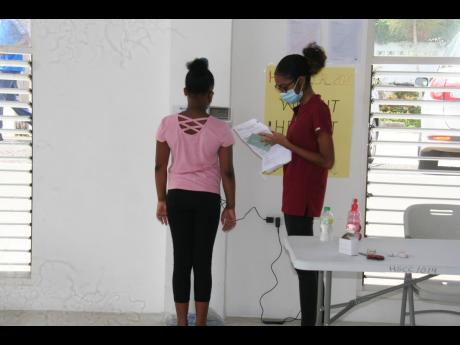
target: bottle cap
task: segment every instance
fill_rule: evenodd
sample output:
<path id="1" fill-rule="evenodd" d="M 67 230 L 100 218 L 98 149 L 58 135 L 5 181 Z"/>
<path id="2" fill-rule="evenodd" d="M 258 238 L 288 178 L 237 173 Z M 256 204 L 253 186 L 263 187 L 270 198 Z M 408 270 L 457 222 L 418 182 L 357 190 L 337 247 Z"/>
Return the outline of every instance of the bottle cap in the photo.
<path id="1" fill-rule="evenodd" d="M 329 211 L 332 209 L 330 207 L 326 206 L 324 207 L 324 211 Z"/>
<path id="2" fill-rule="evenodd" d="M 356 211 L 358 208 L 358 199 L 354 198 L 356 199 L 353 199 L 353 201 L 351 209 L 352 211 Z"/>

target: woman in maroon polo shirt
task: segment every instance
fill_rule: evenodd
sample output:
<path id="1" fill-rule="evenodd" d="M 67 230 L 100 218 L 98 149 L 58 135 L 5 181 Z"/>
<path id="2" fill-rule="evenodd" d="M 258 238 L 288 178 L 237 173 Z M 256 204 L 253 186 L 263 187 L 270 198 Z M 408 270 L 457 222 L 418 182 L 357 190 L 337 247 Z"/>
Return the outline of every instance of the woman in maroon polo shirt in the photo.
<path id="1" fill-rule="evenodd" d="M 283 186 L 282 207 L 288 236 L 313 236 L 313 218 L 320 216 L 323 204 L 327 181 L 328 170 L 332 168 L 334 161 L 334 147 L 332 137 L 332 124 L 330 111 L 319 95 L 314 93 L 311 84 L 311 76 L 315 75 L 325 66 L 326 56 L 324 50 L 315 43 L 311 43 L 303 51 L 303 55 L 295 54 L 285 56 L 278 64 L 275 71 L 275 87 L 280 91 L 281 98 L 287 103 L 293 106 L 294 113 L 286 135 L 275 133 L 263 135 L 265 141 L 272 144 L 279 144 L 292 151 L 292 160 L 283 167 Z M 299 281 L 299 286 L 302 321 L 302 326 L 315 325 L 317 296 L 317 271 L 301 271 L 297 270 Z"/>

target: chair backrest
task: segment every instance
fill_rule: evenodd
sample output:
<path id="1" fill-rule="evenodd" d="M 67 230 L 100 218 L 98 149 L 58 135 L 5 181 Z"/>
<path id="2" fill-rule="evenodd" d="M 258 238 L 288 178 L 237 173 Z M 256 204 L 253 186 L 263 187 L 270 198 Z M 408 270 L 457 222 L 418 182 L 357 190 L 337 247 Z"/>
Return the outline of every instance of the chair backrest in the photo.
<path id="1" fill-rule="evenodd" d="M 436 204 L 416 204 L 408 207 L 404 213 L 404 230 L 406 238 L 431 239 L 460 239 L 460 205 Z"/>

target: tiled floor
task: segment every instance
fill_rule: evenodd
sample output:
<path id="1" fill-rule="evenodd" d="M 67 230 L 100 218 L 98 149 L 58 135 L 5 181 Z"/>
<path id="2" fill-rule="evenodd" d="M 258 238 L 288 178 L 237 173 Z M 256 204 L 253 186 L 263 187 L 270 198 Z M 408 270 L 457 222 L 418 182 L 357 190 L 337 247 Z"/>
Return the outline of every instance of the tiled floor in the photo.
<path id="1" fill-rule="evenodd" d="M 227 326 L 271 326 L 261 323 L 259 318 L 235 317 L 230 317 L 226 319 L 225 324 Z M 341 326 L 395 326 L 394 324 L 376 323 L 364 323 L 350 322 L 338 321 L 332 325 Z M 300 320 L 296 320 L 291 322 L 287 322 L 281 325 L 272 325 L 275 326 L 300 326 Z"/>
<path id="2" fill-rule="evenodd" d="M 22 326 L 70 326 L 74 325 L 79 326 L 88 326 L 92 325 L 97 326 L 130 325 L 148 326 L 149 325 L 164 325 L 164 318 L 162 314 L 149 314 L 127 313 L 120 314 L 118 313 L 100 313 L 78 312 L 48 311 L 0 311 L 0 325 L 5 326 L 11 326 L 15 325 Z"/>
<path id="3" fill-rule="evenodd" d="M 114 313 L 67 312 L 61 311 L 0 311 L 0 326 L 69 326 L 73 325 L 78 326 L 85 326 L 89 325 L 100 326 L 126 325 L 151 326 L 164 326 L 168 324 L 166 317 L 162 314 L 148 314 L 126 313 L 122 314 Z M 261 323 L 259 318 L 235 317 L 228 317 L 225 321 L 225 326 L 268 326 Z M 336 324 L 345 326 L 376 325 L 390 325 L 388 324 L 354 323 L 340 322 Z M 280 326 L 300 326 L 300 321 L 297 320 L 286 323 Z"/>

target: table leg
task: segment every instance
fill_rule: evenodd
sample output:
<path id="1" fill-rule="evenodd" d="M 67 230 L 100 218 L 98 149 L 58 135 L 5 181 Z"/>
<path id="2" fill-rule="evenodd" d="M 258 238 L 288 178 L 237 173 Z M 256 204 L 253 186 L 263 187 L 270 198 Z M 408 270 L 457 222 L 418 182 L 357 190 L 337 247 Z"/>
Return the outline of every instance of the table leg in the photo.
<path id="1" fill-rule="evenodd" d="M 410 324 L 411 326 L 415 326 L 415 322 L 414 303 L 414 289 L 412 284 L 408 286 L 408 291 L 409 297 L 408 295 L 409 302 L 409 306 Z M 412 276 L 413 275 L 409 274 L 409 280 L 412 281 Z"/>
<path id="2" fill-rule="evenodd" d="M 323 289 L 323 275 L 324 275 L 323 271 L 318 271 L 318 278 L 317 299 L 317 305 L 316 322 L 316 326 L 323 325 L 321 314 L 323 307 L 324 309 Z"/>
<path id="3" fill-rule="evenodd" d="M 406 311 L 407 301 L 407 297 L 408 287 L 404 286 L 403 289 L 401 306 L 400 325 L 400 326 L 404 326 L 405 325 Z M 404 277 L 404 282 L 405 284 L 408 280 L 408 274 L 406 273 Z"/>
<path id="4" fill-rule="evenodd" d="M 330 321 L 331 298 L 332 278 L 332 272 L 330 271 L 326 271 L 326 275 L 325 294 L 325 300 L 324 321 L 325 325 L 329 325 Z"/>

